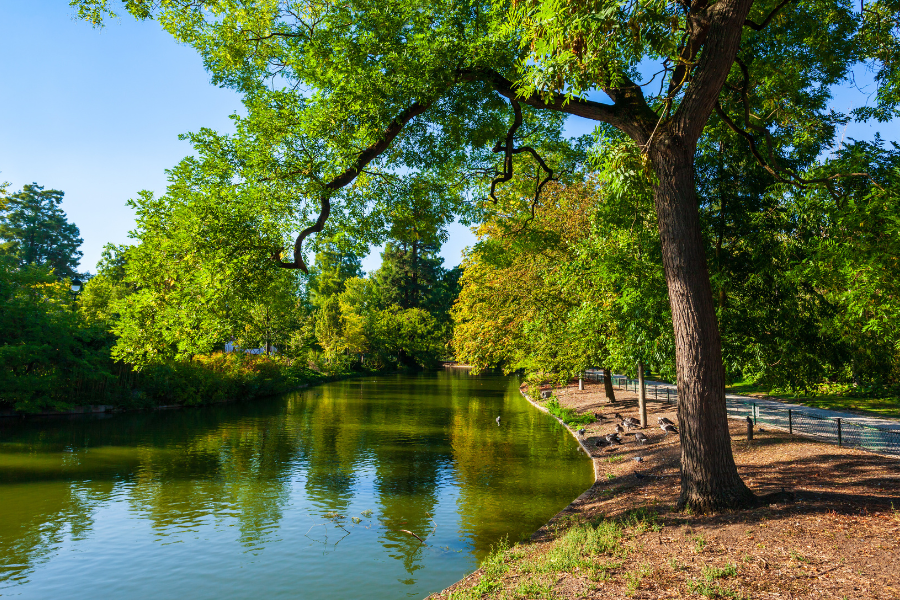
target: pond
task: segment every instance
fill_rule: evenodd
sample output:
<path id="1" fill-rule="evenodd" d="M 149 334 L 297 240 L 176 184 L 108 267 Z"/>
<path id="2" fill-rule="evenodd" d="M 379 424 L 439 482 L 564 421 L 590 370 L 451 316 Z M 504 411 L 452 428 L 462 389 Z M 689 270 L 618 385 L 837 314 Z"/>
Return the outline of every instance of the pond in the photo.
<path id="1" fill-rule="evenodd" d="M 474 570 L 493 545 L 506 538 L 514 542 L 527 537 L 593 483 L 592 465 L 568 433 L 551 417 L 533 408 L 518 394 L 516 378 L 468 375 L 465 371 L 451 370 L 434 373 L 369 377 L 336 382 L 261 401 L 180 410 L 87 417 L 0 421 L 0 595 L 22 598 L 239 599 L 278 598 L 345 599 L 364 596 L 368 599 L 424 598 Z"/>

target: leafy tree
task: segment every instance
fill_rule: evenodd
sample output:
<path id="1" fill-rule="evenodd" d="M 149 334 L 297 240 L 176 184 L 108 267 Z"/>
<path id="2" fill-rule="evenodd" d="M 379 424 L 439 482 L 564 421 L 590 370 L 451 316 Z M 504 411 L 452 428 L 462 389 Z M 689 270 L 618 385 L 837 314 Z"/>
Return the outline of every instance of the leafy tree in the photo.
<path id="1" fill-rule="evenodd" d="M 77 226 L 68 222 L 65 212 L 59 208 L 65 192 L 54 190 L 47 190 L 36 184 L 27 184 L 19 192 L 0 198 L 0 252 L 12 256 L 19 265 L 48 266 L 59 278 L 70 278 L 77 275 L 77 269 L 82 253 L 78 248 L 82 243 Z"/>
<path id="2" fill-rule="evenodd" d="M 284 319 L 294 319 L 297 326 L 304 316 L 300 282 L 297 272 L 279 269 L 270 257 L 281 243 L 277 228 L 285 226 L 281 216 L 276 223 L 272 215 L 279 207 L 269 199 L 226 184 L 234 176 L 227 166 L 202 156 L 185 160 L 169 173 L 170 183 L 166 196 L 157 197 L 145 191 L 129 203 L 137 213 L 137 226 L 133 234 L 136 243 L 125 251 L 122 283 L 129 292 L 112 303 L 109 312 L 119 315 L 112 328 L 118 339 L 113 350 L 114 357 L 141 368 L 152 363 L 210 353 L 231 339 L 247 343 L 289 341 L 292 327 Z"/>
<path id="3" fill-rule="evenodd" d="M 19 266 L 13 257 L 0 255 L 0 373 L 0 403 L 21 411 L 32 412 L 69 406 L 80 399 L 73 393 L 81 388 L 80 383 L 107 378 L 108 341 L 102 330 L 85 326 L 73 306 L 68 280 L 61 280 L 46 267 L 33 265 Z"/>
<path id="4" fill-rule="evenodd" d="M 310 272 L 309 284 L 312 303 L 320 305 L 327 298 L 341 293 L 344 288 L 344 284 L 348 279 L 362 276 L 361 253 L 358 248 L 359 244 L 345 236 L 336 236 L 320 242 L 314 265 Z"/>
<path id="5" fill-rule="evenodd" d="M 421 308 L 430 309 L 433 303 L 432 293 L 439 293 L 441 281 L 445 271 L 442 267 L 443 260 L 438 254 L 440 246 L 426 245 L 415 239 L 410 242 L 388 242 L 382 254 L 382 266 L 373 274 L 380 296 L 381 305 L 396 305 L 402 308 Z"/>
<path id="6" fill-rule="evenodd" d="M 126 274 L 126 257 L 129 246 L 107 244 L 101 254 L 101 259 L 97 265 L 97 274 L 84 283 L 84 287 L 78 298 L 79 310 L 88 322 L 100 324 L 110 330 L 118 319 L 120 315 L 116 311 L 116 305 L 134 291 L 134 287 L 125 282 Z"/>
<path id="7" fill-rule="evenodd" d="M 302 216 L 319 214 L 295 239 L 292 261 L 279 260 L 280 266 L 305 269 L 301 243 L 311 234 L 325 230 L 333 213 L 340 219 L 365 216 L 371 190 L 390 187 L 390 175 L 405 171 L 422 180 L 443 182 L 458 211 L 467 212 L 466 190 L 489 184 L 492 197 L 497 185 L 515 178 L 516 157 L 534 158 L 544 148 L 535 139 L 558 136 L 560 122 L 553 116 L 535 118 L 536 112 L 575 114 L 618 129 L 639 149 L 646 169 L 653 173 L 652 188 L 673 322 L 681 415 L 682 503 L 702 510 L 749 505 L 755 498 L 737 475 L 726 425 L 723 358 L 699 212 L 695 176 L 695 153 L 712 114 L 742 139 L 757 160 L 777 180 L 794 185 L 835 185 L 831 175 L 809 180 L 794 166 L 807 161 L 848 117 L 828 110 L 829 87 L 847 81 L 858 63 L 874 66 L 878 87 L 875 105 L 854 110 L 854 118 L 892 118 L 900 101 L 898 0 L 875 0 L 856 13 L 850 3 L 836 0 L 733 0 L 662 3 L 641 0 L 623 5 L 617 2 L 422 3 L 412 0 L 357 4 L 160 0 L 124 4 L 138 18 L 156 17 L 178 40 L 198 48 L 215 81 L 245 93 L 249 116 L 238 123 L 237 144 L 222 136 L 202 136 L 194 141 L 241 168 L 242 180 L 259 189 L 276 187 L 274 200 L 285 195 L 304 199 Z M 107 0 L 72 0 L 84 17 L 97 23 L 110 11 Z M 659 92 L 638 83 L 637 66 L 658 62 Z M 604 93 L 612 104 L 587 99 L 588 92 Z M 496 174 L 491 155 L 502 152 L 502 170 Z M 267 84 L 276 79 L 288 85 L 275 90 Z M 530 122 L 546 123 L 545 129 L 522 127 Z M 554 166 L 544 164 L 548 180 L 553 179 Z"/>

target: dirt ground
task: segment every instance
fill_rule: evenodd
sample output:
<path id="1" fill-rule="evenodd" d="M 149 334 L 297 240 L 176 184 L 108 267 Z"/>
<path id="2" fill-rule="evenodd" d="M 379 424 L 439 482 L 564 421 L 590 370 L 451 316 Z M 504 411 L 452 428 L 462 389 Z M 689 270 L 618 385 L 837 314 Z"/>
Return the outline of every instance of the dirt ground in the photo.
<path id="1" fill-rule="evenodd" d="M 625 443 L 612 450 L 594 447 L 598 437 L 614 431 L 613 412 L 638 418 L 636 394 L 616 389 L 616 403 L 607 402 L 600 385 L 587 383 L 584 392 L 571 385 L 557 394 L 561 404 L 582 412 L 601 413 L 610 419 L 586 425 L 585 441 L 599 467 L 597 483 L 535 534 L 525 551 L 534 557 L 551 550 L 569 526 L 600 518 L 615 519 L 642 507 L 658 514 L 655 527 L 629 533 L 622 541 L 629 551 L 613 564 L 599 555 L 603 576 L 577 570 L 555 573 L 545 593 L 534 596 L 517 592 L 516 582 L 522 575 L 514 565 L 503 576 L 503 587 L 482 597 L 496 598 L 685 598 L 689 597 L 775 599 L 824 598 L 845 599 L 900 599 L 900 460 L 812 441 L 780 431 L 756 428 L 753 441 L 748 442 L 745 421 L 730 420 L 733 450 L 741 477 L 759 495 L 784 489 L 794 493 L 797 501 L 742 511 L 702 515 L 673 512 L 679 493 L 679 443 L 676 435 L 665 436 L 655 423 L 658 416 L 666 416 L 677 423 L 673 406 L 648 401 L 648 444 L 641 446 L 631 436 L 621 435 Z M 460 596 L 477 584 L 482 574 L 478 571 L 434 598 Z"/>

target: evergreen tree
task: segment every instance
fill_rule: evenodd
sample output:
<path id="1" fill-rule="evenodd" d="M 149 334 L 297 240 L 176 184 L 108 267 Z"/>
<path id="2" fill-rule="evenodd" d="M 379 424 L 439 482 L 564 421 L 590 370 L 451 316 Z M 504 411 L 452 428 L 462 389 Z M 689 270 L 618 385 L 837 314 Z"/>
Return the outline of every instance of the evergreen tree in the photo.
<path id="1" fill-rule="evenodd" d="M 82 253 L 78 248 L 83 241 L 77 226 L 67 220 L 65 212 L 59 208 L 65 192 L 45 188 L 34 183 L 25 185 L 21 191 L 0 199 L 0 252 L 12 256 L 19 266 L 31 265 L 44 266 L 52 269 L 57 277 L 73 277 L 77 275 L 77 269 Z"/>

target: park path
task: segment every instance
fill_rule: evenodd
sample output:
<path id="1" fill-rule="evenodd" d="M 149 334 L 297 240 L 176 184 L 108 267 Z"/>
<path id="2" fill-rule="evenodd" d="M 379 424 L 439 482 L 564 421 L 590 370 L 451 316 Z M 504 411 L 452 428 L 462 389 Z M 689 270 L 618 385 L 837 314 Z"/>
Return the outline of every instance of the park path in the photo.
<path id="1" fill-rule="evenodd" d="M 726 394 L 726 404 L 729 418 L 751 417 L 758 426 L 762 424 L 844 446 L 857 447 L 876 452 L 900 456 L 900 420 L 866 416 L 846 412 L 810 407 L 798 404 L 735 394 Z M 666 397 L 673 401 L 677 396 L 676 385 L 664 382 L 647 380 L 648 398 L 659 397 L 662 390 L 667 390 Z"/>
<path id="2" fill-rule="evenodd" d="M 848 423 L 853 423 L 869 427 L 876 427 L 900 431 L 900 420 L 860 415 L 848 412 L 816 408 L 784 401 L 776 400 L 726 393 L 726 402 L 739 403 L 754 403 L 758 406 L 778 410 L 785 410 L 789 409 L 822 419 L 835 419 L 839 418 Z M 656 385 L 661 389 L 668 388 L 675 391 L 676 385 L 663 382 L 647 380 L 646 385 Z"/>
<path id="3" fill-rule="evenodd" d="M 772 427 L 844 447 L 854 447 L 874 452 L 900 457 L 900 420 L 854 414 L 849 412 L 815 408 L 798 404 L 735 394 L 726 394 L 726 405 L 729 418 L 740 419 L 751 418 L 757 427 L 763 426 Z M 655 400 L 673 404 L 677 402 L 677 390 L 674 384 L 646 379 L 647 395 L 649 401 Z M 613 375 L 614 385 L 618 387 L 634 388 L 638 382 L 620 375 Z M 587 379 L 601 380 L 602 374 L 597 370 L 591 369 L 586 372 Z"/>

